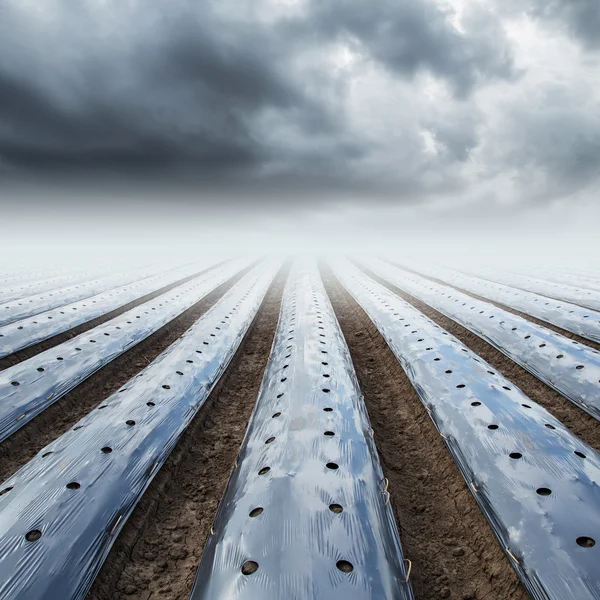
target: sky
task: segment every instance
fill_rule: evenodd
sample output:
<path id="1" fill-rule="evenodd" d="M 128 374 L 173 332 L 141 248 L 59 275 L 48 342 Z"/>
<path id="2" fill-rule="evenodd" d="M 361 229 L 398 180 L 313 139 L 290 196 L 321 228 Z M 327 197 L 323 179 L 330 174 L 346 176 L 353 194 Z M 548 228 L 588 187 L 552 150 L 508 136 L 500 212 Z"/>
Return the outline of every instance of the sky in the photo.
<path id="1" fill-rule="evenodd" d="M 190 245 L 197 238 L 252 244 L 263 242 L 301 246 L 308 244 L 394 244 L 436 253 L 449 245 L 465 254 L 493 239 L 492 255 L 509 245 L 517 258 L 525 248 L 575 257 L 594 253 L 600 217 L 600 3 L 596 0 L 209 0 L 0 0 L 0 203 L 9 227 L 3 238 L 27 243 L 99 243 L 98 236 L 122 241 L 129 235 L 150 247 L 162 239 Z"/>

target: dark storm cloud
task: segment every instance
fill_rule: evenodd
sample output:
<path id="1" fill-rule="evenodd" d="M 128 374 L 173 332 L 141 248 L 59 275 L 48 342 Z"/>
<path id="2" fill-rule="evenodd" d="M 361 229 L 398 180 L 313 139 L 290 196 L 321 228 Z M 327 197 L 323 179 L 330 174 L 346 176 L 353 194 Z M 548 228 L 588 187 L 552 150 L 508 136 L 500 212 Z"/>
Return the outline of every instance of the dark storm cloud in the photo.
<path id="1" fill-rule="evenodd" d="M 528 201 L 547 202 L 588 188 L 595 194 L 600 174 L 600 117 L 592 90 L 586 85 L 570 86 L 565 83 L 552 82 L 544 85 L 539 85 L 524 98 L 513 102 L 507 108 L 485 149 L 487 164 L 493 164 L 498 172 L 519 182 L 528 192 Z"/>
<path id="2" fill-rule="evenodd" d="M 591 48 L 597 45 L 598 3 L 584 0 L 525 0 L 524 4 L 467 3 L 460 20 L 435 0 L 302 0 L 286 3 L 269 0 L 172 1 L 71 0 L 5 0 L 0 11 L 0 191 L 13 181 L 86 198 L 85 188 L 127 190 L 131 197 L 183 198 L 206 204 L 235 197 L 248 204 L 314 206 L 324 201 L 372 199 L 413 205 L 434 200 L 457 205 L 469 194 L 484 203 L 509 191 L 515 201 L 577 191 L 597 183 L 600 157 L 600 130 L 593 88 L 572 86 L 570 65 L 555 64 L 544 76 L 565 83 L 548 85 L 516 69 L 513 44 L 500 17 L 524 12 L 562 28 Z"/>
<path id="3" fill-rule="evenodd" d="M 127 133 L 130 124 L 124 115 L 105 107 L 88 105 L 84 115 L 77 115 L 56 101 L 43 90 L 37 88 L 35 83 L 7 74 L 0 74 L 0 105 L 6 128 L 0 140 L 0 156 L 13 165 L 21 167 L 53 168 L 67 165 L 73 168 L 92 166 L 115 166 L 122 164 L 129 167 L 162 163 L 174 153 L 160 138 L 140 137 L 136 139 Z"/>
<path id="4" fill-rule="evenodd" d="M 307 182 L 328 188 L 393 189 L 397 174 L 371 171 L 367 159 L 379 144 L 352 125 L 344 107 L 349 82 L 332 68 L 327 57 L 335 40 L 349 43 L 364 59 L 380 65 L 393 77 L 408 80 L 425 71 L 447 83 L 457 97 L 464 98 L 479 84 L 493 78 L 508 79 L 514 76 L 509 48 L 499 28 L 482 14 L 467 24 L 468 31 L 462 34 L 451 24 L 450 15 L 428 0 L 407 2 L 336 0 L 327 3 L 308 1 L 301 9 L 272 22 L 264 21 L 260 10 L 248 11 L 220 3 L 199 4 L 183 0 L 166 3 L 69 2 L 60 0 L 46 2 L 38 15 L 19 3 L 10 0 L 4 5 L 0 30 L 0 169 L 25 174 L 41 170 L 64 175 L 95 172 L 219 181 L 302 185 Z M 462 150 L 449 153 L 461 160 L 473 140 L 457 141 Z M 401 188 L 419 188 L 419 184 L 400 174 Z M 439 135 L 450 141 L 450 135 L 440 130 Z"/>
<path id="5" fill-rule="evenodd" d="M 365 2 L 361 0 L 333 0 L 329 2 L 315 2 L 313 23 L 327 32 L 344 33 L 352 39 L 375 60 L 379 61 L 396 74 L 412 77 L 422 70 L 426 70 L 448 82 L 459 97 L 464 97 L 481 81 L 494 78 L 509 79 L 515 76 L 511 51 L 502 30 L 487 14 L 475 9 L 464 24 L 468 29 L 463 33 L 450 24 L 451 13 L 443 11 L 438 5 L 428 1 L 404 2 L 381 0 L 374 2 Z"/>
<path id="6" fill-rule="evenodd" d="M 600 49 L 600 2 L 596 0 L 530 0 L 530 11 L 533 16 L 550 21 L 571 35 L 578 39 L 587 47 L 591 49 Z"/>
<path id="7" fill-rule="evenodd" d="M 478 128 L 482 117 L 474 110 L 470 109 L 461 113 L 463 114 L 457 114 L 453 120 L 441 119 L 424 121 L 423 126 L 429 131 L 441 151 L 441 158 L 445 158 L 451 162 L 466 162 L 469 158 L 472 152 L 477 146 L 479 142 Z"/>
<path id="8" fill-rule="evenodd" d="M 309 102 L 295 84 L 274 68 L 276 62 L 271 50 L 236 24 L 231 24 L 228 32 L 234 43 L 218 37 L 223 24 L 212 18 L 188 22 L 180 17 L 138 32 L 121 54 L 99 46 L 85 49 L 82 64 L 54 64 L 58 76 L 65 72 L 75 79 L 73 94 L 65 93 L 53 82 L 42 82 L 34 76 L 27 76 L 26 63 L 15 73 L 0 73 L 0 117 L 4 126 L 0 140 L 0 155 L 11 164 L 23 167 L 145 167 L 195 166 L 200 169 L 230 171 L 265 160 L 268 149 L 254 135 L 252 120 L 258 111 L 273 108 L 284 111 L 295 109 L 301 113 L 303 126 L 319 124 L 331 131 L 333 115 L 326 115 L 325 107 Z M 131 78 L 123 88 L 116 84 L 124 77 Z M 106 51 L 106 64 L 99 63 Z M 126 70 L 118 61 L 128 61 Z M 117 81 L 110 81 L 111 70 Z M 91 75 L 95 81 L 85 81 Z"/>

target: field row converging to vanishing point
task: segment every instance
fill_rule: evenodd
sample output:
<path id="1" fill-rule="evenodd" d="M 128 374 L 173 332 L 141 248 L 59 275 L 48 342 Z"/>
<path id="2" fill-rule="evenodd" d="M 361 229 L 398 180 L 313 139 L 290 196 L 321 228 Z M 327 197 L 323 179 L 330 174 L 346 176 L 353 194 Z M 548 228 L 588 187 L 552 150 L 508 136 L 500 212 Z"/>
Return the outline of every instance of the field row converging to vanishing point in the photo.
<path id="1" fill-rule="evenodd" d="M 278 328 L 255 408 L 234 469 L 205 548 L 191 600 L 265 600 L 326 598 L 330 600 L 413 599 L 399 538 L 367 414 L 346 345 L 314 261 L 296 262 L 285 286 Z"/>
<path id="2" fill-rule="evenodd" d="M 0 372 L 0 442 L 11 435 L 43 410 L 73 389 L 92 374 L 181 314 L 248 265 L 251 260 L 243 258 L 230 262 L 195 278 L 86 332 Z"/>
<path id="3" fill-rule="evenodd" d="M 479 336 L 595 418 L 600 420 L 600 352 L 587 346 L 487 302 L 479 300 L 448 286 L 442 285 L 378 260 L 372 260 L 364 263 L 378 276 L 423 301 Z"/>
<path id="4" fill-rule="evenodd" d="M 559 599 L 598 600 L 600 596 L 600 572 L 597 567 L 600 545 L 596 541 L 600 528 L 600 455 L 574 435 L 547 411 L 535 403 L 482 359 L 416 309 L 347 261 L 341 259 L 333 263 L 335 274 L 376 325 L 403 366 L 510 561 L 530 595 L 537 600 Z"/>
<path id="5" fill-rule="evenodd" d="M 0 373 L 0 441 L 11 434 L 96 371 L 243 271 L 249 269 L 188 331 L 145 368 L 0 485 L 0 599 L 5 600 L 83 600 L 128 517 L 228 367 L 255 318 L 282 262 L 274 259 L 252 266 L 251 258 L 241 258 L 195 276 L 150 301 Z M 273 347 L 250 422 L 197 569 L 191 600 L 238 600 L 298 598 L 413 600 L 409 562 L 405 559 L 369 419 L 347 347 L 314 259 L 294 262 L 285 286 Z M 597 570 L 600 533 L 600 455 L 482 359 L 422 313 L 346 259 L 330 260 L 334 275 L 373 322 L 402 366 L 423 404 L 422 417 L 430 417 L 525 589 L 536 600 L 600 600 L 600 575 Z M 460 322 L 594 415 L 596 407 L 585 375 L 594 377 L 600 353 L 488 303 L 378 260 L 360 261 L 377 275 Z M 545 352 L 558 353 L 558 381 L 543 369 Z"/>
<path id="6" fill-rule="evenodd" d="M 86 298 L 126 285 L 141 281 L 156 274 L 151 269 L 145 270 L 133 270 L 104 276 L 100 278 L 46 291 L 40 295 L 36 294 L 27 297 L 19 298 L 10 302 L 3 302 L 0 306 L 0 327 L 47 311 Z"/>
<path id="7" fill-rule="evenodd" d="M 415 269 L 427 276 L 435 278 L 453 286 L 503 305 L 564 329 L 589 340 L 600 343 L 600 312 L 574 304 L 495 282 L 465 274 L 455 270 L 426 266 L 419 266 Z"/>
<path id="8" fill-rule="evenodd" d="M 124 306 L 162 288 L 200 273 L 210 265 L 202 264 L 196 264 L 168 270 L 167 272 L 144 278 L 71 303 L 63 305 L 0 327 L 0 358 L 4 357 L 66 331 Z"/>
<path id="9" fill-rule="evenodd" d="M 253 320 L 280 264 L 268 261 L 256 267 L 235 285 L 180 338 L 147 367 L 67 432 L 50 444 L 0 487 L 0 597 L 4 600 L 83 599 L 116 537 L 141 496 L 225 370 Z"/>

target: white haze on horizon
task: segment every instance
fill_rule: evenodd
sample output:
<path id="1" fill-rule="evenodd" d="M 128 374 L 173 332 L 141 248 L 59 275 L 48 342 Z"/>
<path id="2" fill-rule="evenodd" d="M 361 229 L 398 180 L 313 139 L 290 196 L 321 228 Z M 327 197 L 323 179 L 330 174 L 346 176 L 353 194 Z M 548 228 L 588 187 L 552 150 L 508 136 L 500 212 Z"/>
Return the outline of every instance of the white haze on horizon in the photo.
<path id="1" fill-rule="evenodd" d="M 136 201 L 121 197 L 76 203 L 72 198 L 44 203 L 30 198 L 0 206 L 7 226 L 0 241 L 0 268 L 6 272 L 16 265 L 55 265 L 57 261 L 74 269 L 83 264 L 141 265 L 150 263 L 180 264 L 211 256 L 216 260 L 239 254 L 257 253 L 300 254 L 308 253 L 324 255 L 339 253 L 383 255 L 409 262 L 422 260 L 448 266 L 486 266 L 517 270 L 543 268 L 579 271 L 600 271 L 600 237 L 596 233 L 600 220 L 600 208 L 593 203 L 584 206 L 560 204 L 532 206 L 525 210 L 487 213 L 479 209 L 388 205 L 366 201 L 360 206 L 331 203 L 303 207 L 301 199 L 271 208 L 254 204 L 207 202 L 197 205 L 178 202 Z"/>

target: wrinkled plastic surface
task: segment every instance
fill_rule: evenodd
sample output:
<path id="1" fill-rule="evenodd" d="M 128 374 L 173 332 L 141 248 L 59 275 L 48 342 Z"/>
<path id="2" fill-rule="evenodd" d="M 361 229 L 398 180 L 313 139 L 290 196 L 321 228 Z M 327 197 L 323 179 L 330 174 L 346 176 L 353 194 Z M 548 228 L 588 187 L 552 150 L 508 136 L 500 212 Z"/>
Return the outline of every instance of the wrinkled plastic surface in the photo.
<path id="1" fill-rule="evenodd" d="M 231 289 L 180 338 L 147 367 L 67 432 L 49 445 L 0 487 L 0 504 L 0 599 L 5 600 L 76 600 L 84 598 L 109 550 L 134 507 L 225 370 L 248 329 L 279 266 L 271 263 L 256 267 Z M 36 541 L 28 541 L 28 532 L 38 531 L 42 534 Z"/>
<path id="2" fill-rule="evenodd" d="M 243 258 L 227 263 L 165 293 L 63 343 L 0 372 L 0 442 L 5 439 L 58 399 L 67 393 L 96 371 L 176 317 L 244 268 L 249 266 L 251 260 Z"/>
<path id="3" fill-rule="evenodd" d="M 530 315 L 590 340 L 600 343 L 600 313 L 590 309 L 523 290 L 465 274 L 454 270 L 419 266 L 415 270 L 460 288 Z"/>
<path id="4" fill-rule="evenodd" d="M 600 455 L 576 437 L 546 410 L 536 404 L 482 359 L 416 309 L 345 261 L 333 262 L 334 272 L 342 284 L 363 308 L 382 334 L 398 359 L 443 438 L 456 463 L 527 591 L 535 600 L 599 600 L 600 594 Z M 596 545 L 589 548 L 587 538 L 595 539 Z"/>
<path id="5" fill-rule="evenodd" d="M 592 290 L 584 288 L 546 281 L 532 277 L 525 276 L 498 270 L 487 269 L 475 274 L 487 279 L 507 285 L 576 304 L 596 310 L 600 310 L 600 291 Z"/>
<path id="6" fill-rule="evenodd" d="M 137 269 L 115 274 L 108 275 L 101 278 L 74 284 L 69 286 L 52 289 L 39 295 L 36 294 L 0 304 L 0 325 L 5 325 L 43 312 L 99 293 L 108 290 L 137 281 L 153 275 L 153 271 L 146 269 Z"/>
<path id="7" fill-rule="evenodd" d="M 0 358 L 49 338 L 121 307 L 144 296 L 203 270 L 209 265 L 205 263 L 192 265 L 174 269 L 160 274 L 142 279 L 86 298 L 0 327 Z"/>
<path id="8" fill-rule="evenodd" d="M 406 577 L 398 535 L 368 419 L 347 348 L 314 262 L 295 264 L 286 285 L 277 333 L 256 405 L 234 469 L 203 554 L 191 598 L 195 600 L 370 600 L 413 599 Z M 258 571 L 248 575 L 241 573 L 246 560 L 258 563 Z M 352 572 L 343 572 L 335 564 L 343 559 L 353 566 Z M 332 512 L 330 505 L 339 504 L 343 512 Z M 327 463 L 336 463 L 337 469 L 327 468 Z M 260 470 L 267 467 L 271 470 L 261 476 Z M 250 516 L 261 507 L 261 515 Z"/>
<path id="9" fill-rule="evenodd" d="M 373 260 L 363 263 L 376 274 L 396 286 L 406 291 L 467 328 L 485 340 L 594 417 L 600 420 L 600 352 L 486 302 L 478 300 L 451 287 L 438 284 L 380 261 Z"/>

